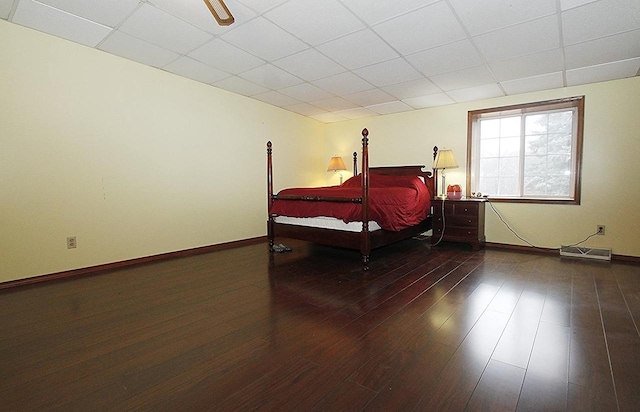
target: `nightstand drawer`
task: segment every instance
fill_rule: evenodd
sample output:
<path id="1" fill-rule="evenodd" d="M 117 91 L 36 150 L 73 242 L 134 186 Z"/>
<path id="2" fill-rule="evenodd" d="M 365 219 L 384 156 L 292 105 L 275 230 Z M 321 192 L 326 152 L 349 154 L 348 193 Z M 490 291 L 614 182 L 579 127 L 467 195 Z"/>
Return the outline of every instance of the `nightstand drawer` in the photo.
<path id="1" fill-rule="evenodd" d="M 477 226 L 465 228 L 466 227 L 461 227 L 449 226 L 447 223 L 446 230 L 446 236 L 451 237 L 471 239 L 477 239 L 478 235 L 478 230 Z M 434 235 L 439 236 L 442 232 L 442 226 L 440 225 L 439 227 L 434 225 L 433 230 Z"/>
<path id="2" fill-rule="evenodd" d="M 444 212 L 446 216 L 477 216 L 478 212 L 479 204 L 474 202 L 465 202 L 445 200 L 444 205 Z M 439 202 L 434 204 L 434 215 L 442 215 L 442 206 Z"/>
<path id="3" fill-rule="evenodd" d="M 477 227 L 478 223 L 478 219 L 477 215 L 459 216 L 461 215 L 446 215 L 446 223 L 445 221 L 447 227 Z M 441 215 L 435 215 L 433 225 L 435 226 L 437 225 L 442 226 L 443 219 Z"/>
<path id="4" fill-rule="evenodd" d="M 469 216 L 476 217 L 478 214 L 478 204 L 472 203 L 455 203 L 451 205 L 452 207 L 452 216 Z M 445 206 L 445 211 L 447 208 L 445 204 Z"/>

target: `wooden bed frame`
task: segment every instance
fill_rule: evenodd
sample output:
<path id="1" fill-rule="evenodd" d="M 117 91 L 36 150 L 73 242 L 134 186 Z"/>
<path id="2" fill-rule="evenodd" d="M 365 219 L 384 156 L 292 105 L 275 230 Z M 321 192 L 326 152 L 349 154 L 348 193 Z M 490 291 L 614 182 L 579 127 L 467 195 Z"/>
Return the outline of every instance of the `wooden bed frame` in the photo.
<path id="1" fill-rule="evenodd" d="M 407 166 L 369 167 L 368 146 L 368 131 L 365 127 L 362 132 L 362 196 L 358 198 L 320 197 L 298 196 L 277 196 L 273 191 L 272 152 L 272 142 L 267 142 L 267 175 L 268 197 L 268 217 L 267 228 L 269 243 L 269 251 L 273 253 L 274 241 L 275 237 L 282 237 L 303 240 L 325 245 L 360 250 L 362 258 L 363 270 L 368 270 L 371 250 L 415 236 L 432 228 L 431 214 L 420 224 L 396 232 L 382 229 L 369 232 L 369 186 L 370 174 L 385 175 L 399 175 L 422 176 L 431 194 L 432 200 L 435 196 L 436 190 L 434 174 L 430 171 L 421 171 L 426 166 Z M 362 231 L 354 232 L 276 223 L 272 211 L 273 201 L 278 199 L 309 201 L 321 201 L 359 203 L 363 205 L 362 210 Z M 354 175 L 357 175 L 357 155 L 354 151 Z M 436 155 L 436 151 L 434 147 L 434 160 Z"/>

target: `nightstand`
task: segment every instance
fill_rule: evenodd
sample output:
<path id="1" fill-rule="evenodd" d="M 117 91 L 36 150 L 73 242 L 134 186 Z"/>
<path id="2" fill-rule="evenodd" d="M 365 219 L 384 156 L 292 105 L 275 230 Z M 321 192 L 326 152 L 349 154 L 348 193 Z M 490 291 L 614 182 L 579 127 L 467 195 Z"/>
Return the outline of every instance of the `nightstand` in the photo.
<path id="1" fill-rule="evenodd" d="M 485 246 L 485 235 L 484 231 L 485 223 L 485 199 L 472 199 L 450 200 L 436 199 L 432 200 L 433 212 L 433 232 L 431 240 L 432 244 L 438 242 L 443 231 L 442 241 L 458 242 L 470 244 L 475 251 Z M 444 203 L 444 217 L 443 214 L 443 201 Z"/>

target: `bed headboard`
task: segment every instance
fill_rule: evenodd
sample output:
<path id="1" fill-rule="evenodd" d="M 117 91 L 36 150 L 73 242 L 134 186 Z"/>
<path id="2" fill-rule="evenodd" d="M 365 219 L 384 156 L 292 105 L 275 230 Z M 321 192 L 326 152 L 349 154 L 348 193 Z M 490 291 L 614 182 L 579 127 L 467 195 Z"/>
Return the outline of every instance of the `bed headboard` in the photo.
<path id="1" fill-rule="evenodd" d="M 412 165 L 410 166 L 393 166 L 369 167 L 369 172 L 374 174 L 383 175 L 408 176 L 421 176 L 429 190 L 432 198 L 437 197 L 437 171 L 430 171 L 432 170 L 422 171 L 426 167 L 423 165 Z M 357 152 L 353 152 L 353 174 L 354 176 L 358 174 Z M 434 146 L 433 151 L 433 161 L 436 158 L 438 150 L 437 146 Z M 363 129 L 363 135 L 366 139 L 368 137 L 368 133 L 367 129 Z M 363 138 L 363 151 L 367 148 L 365 140 Z"/>
<path id="2" fill-rule="evenodd" d="M 399 176 L 418 176 L 422 177 L 425 183 L 428 188 L 432 198 L 437 196 L 435 184 L 434 175 L 431 170 L 423 171 L 425 167 L 424 165 L 410 165 L 408 166 L 394 166 L 374 167 L 370 167 L 369 171 L 373 174 Z"/>

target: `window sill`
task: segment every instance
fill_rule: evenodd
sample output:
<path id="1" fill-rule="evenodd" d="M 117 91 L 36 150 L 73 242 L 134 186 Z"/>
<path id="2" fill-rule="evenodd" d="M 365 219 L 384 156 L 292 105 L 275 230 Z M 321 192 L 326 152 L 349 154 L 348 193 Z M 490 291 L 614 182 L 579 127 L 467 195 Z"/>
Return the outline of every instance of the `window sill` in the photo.
<path id="1" fill-rule="evenodd" d="M 580 205 L 580 199 L 576 198 L 575 199 L 567 198 L 519 198 L 499 197 L 495 197 L 489 196 L 487 199 L 492 202 L 497 203 L 514 203 L 537 204 L 550 204 L 573 205 Z"/>

